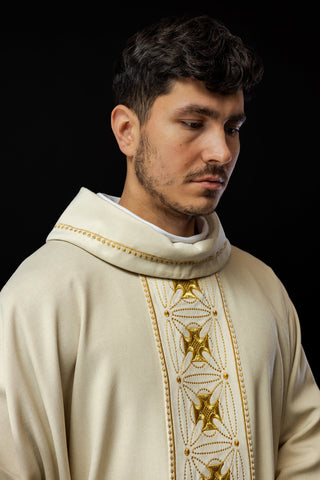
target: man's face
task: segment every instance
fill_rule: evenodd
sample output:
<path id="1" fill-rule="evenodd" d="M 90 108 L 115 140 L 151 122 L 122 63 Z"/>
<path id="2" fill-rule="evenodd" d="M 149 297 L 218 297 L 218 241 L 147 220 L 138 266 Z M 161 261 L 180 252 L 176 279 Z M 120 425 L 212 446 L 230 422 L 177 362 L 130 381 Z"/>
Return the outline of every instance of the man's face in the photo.
<path id="1" fill-rule="evenodd" d="M 210 92 L 198 81 L 186 79 L 176 81 L 168 94 L 157 97 L 151 109 L 150 116 L 141 129 L 139 147 L 133 161 L 135 175 L 138 181 L 145 207 L 166 214 L 194 216 L 213 213 L 226 187 L 238 157 L 240 149 L 239 130 L 245 119 L 243 94 L 241 90 L 229 95 L 222 95 Z"/>

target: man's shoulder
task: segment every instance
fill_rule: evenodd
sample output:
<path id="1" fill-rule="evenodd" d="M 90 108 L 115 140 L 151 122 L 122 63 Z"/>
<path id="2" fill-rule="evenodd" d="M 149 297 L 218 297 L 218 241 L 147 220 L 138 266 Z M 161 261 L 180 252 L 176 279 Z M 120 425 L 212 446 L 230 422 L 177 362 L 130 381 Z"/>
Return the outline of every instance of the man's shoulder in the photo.
<path id="1" fill-rule="evenodd" d="M 84 268 L 85 264 L 90 270 L 91 255 L 80 248 L 66 242 L 56 241 L 50 241 L 42 246 L 23 261 L 4 286 L 0 294 L 3 301 L 17 300 L 19 297 L 19 303 L 23 304 L 25 303 L 29 304 L 33 301 L 38 303 L 46 298 L 51 298 L 54 294 L 59 295 L 63 295 L 66 289 L 74 280 L 79 279 L 86 273 Z"/>
<path id="2" fill-rule="evenodd" d="M 81 309 L 83 302 L 81 286 L 76 282 L 83 263 L 81 259 L 85 252 L 65 242 L 48 242 L 23 261 L 5 285 L 0 293 L 0 324 L 1 334 L 9 346 L 15 350 L 19 349 L 27 351 L 36 358 L 39 354 L 45 363 L 49 358 L 46 354 L 46 346 L 49 355 L 53 345 L 64 344 L 63 355 L 64 361 L 74 361 L 82 316 Z"/>
<path id="3" fill-rule="evenodd" d="M 289 298 L 285 288 L 273 268 L 263 261 L 250 253 L 237 247 L 232 246 L 230 258 L 227 264 L 221 273 L 223 277 L 235 287 L 239 291 L 244 295 L 256 295 L 257 297 L 263 298 L 273 303 L 277 303 L 287 308 Z"/>
<path id="4" fill-rule="evenodd" d="M 257 274 L 261 273 L 270 275 L 274 276 L 275 275 L 271 267 L 266 263 L 251 253 L 247 251 L 236 246 L 232 245 L 231 249 L 231 253 L 229 263 L 232 267 L 235 266 L 238 268 L 248 270 L 254 270 Z"/>
<path id="5" fill-rule="evenodd" d="M 232 246 L 230 258 L 224 270 L 226 275 L 234 279 L 238 283 L 240 283 L 249 288 L 254 286 L 258 286 L 266 293 L 277 290 L 277 291 L 282 290 L 283 292 L 284 288 L 280 280 L 272 267 L 252 254 L 242 249 L 235 246 Z"/>

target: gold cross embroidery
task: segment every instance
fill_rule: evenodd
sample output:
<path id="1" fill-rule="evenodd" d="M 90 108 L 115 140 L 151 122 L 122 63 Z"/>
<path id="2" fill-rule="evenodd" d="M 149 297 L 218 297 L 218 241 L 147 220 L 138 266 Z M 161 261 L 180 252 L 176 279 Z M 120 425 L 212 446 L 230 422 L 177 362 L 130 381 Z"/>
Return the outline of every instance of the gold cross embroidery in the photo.
<path id="1" fill-rule="evenodd" d="M 227 472 L 223 474 L 222 475 L 221 470 L 223 466 L 223 461 L 222 463 L 214 465 L 208 465 L 207 468 L 210 474 L 211 475 L 207 476 L 201 475 L 201 480 L 230 480 L 230 470 L 229 468 Z"/>
<path id="2" fill-rule="evenodd" d="M 185 354 L 186 356 L 188 352 L 192 352 L 192 362 L 208 362 L 202 355 L 204 351 L 209 354 L 211 353 L 209 348 L 208 333 L 202 337 L 199 336 L 202 327 L 194 327 L 192 328 L 190 327 L 187 330 L 190 336 L 186 338 L 183 334 L 183 341 Z"/>
<path id="3" fill-rule="evenodd" d="M 201 291 L 197 280 L 175 280 L 173 281 L 174 293 L 176 293 L 178 289 L 182 289 L 182 294 L 181 298 L 197 298 L 195 294 L 194 295 L 193 290 L 198 290 L 200 293 Z"/>
<path id="4" fill-rule="evenodd" d="M 213 392 L 206 394 L 198 394 L 197 397 L 200 403 L 199 406 L 193 402 L 193 407 L 194 415 L 196 423 L 201 420 L 202 422 L 202 432 L 210 430 L 217 430 L 217 428 L 212 421 L 215 419 L 221 420 L 219 408 L 219 399 L 213 404 L 210 403 L 210 398 Z"/>

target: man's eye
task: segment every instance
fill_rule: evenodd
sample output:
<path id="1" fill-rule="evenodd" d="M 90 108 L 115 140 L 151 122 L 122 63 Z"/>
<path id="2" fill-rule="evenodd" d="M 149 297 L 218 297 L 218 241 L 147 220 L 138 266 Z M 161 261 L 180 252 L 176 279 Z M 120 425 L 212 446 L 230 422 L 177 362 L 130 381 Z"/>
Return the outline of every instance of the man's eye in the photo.
<path id="1" fill-rule="evenodd" d="M 226 133 L 231 136 L 235 136 L 239 134 L 240 128 L 241 127 L 227 127 L 226 129 Z"/>
<path id="2" fill-rule="evenodd" d="M 202 127 L 203 125 L 203 123 L 202 122 L 192 121 L 182 121 L 183 126 L 184 126 L 190 129 L 198 129 Z"/>

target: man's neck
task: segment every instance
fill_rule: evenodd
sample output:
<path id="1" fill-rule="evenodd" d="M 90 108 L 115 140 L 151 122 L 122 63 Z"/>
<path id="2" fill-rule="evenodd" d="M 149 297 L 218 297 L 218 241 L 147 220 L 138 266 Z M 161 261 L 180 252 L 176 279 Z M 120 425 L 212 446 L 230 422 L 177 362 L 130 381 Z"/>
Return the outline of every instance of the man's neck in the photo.
<path id="1" fill-rule="evenodd" d="M 196 228 L 197 223 L 195 217 L 172 212 L 165 209 L 158 209 L 150 211 L 142 204 L 135 202 L 134 207 L 132 205 L 127 199 L 125 195 L 122 195 L 120 199 L 119 204 L 139 217 L 148 222 L 171 234 L 182 237 L 190 237 L 198 233 Z"/>

